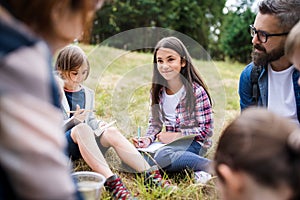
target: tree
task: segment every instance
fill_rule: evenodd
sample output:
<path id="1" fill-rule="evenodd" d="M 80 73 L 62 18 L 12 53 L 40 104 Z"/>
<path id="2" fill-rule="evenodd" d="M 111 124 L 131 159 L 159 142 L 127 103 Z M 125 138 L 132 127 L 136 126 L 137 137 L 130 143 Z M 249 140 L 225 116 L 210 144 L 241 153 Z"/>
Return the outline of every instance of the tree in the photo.
<path id="1" fill-rule="evenodd" d="M 220 49 L 224 52 L 225 56 L 234 61 L 245 63 L 249 62 L 251 59 L 251 51 L 252 47 L 251 42 L 252 39 L 249 32 L 249 25 L 253 23 L 255 16 L 250 6 L 252 1 L 248 2 L 246 1 L 239 6 L 236 11 L 229 11 L 225 16 L 221 29 L 221 33 L 219 42 L 220 44 Z"/>
<path id="2" fill-rule="evenodd" d="M 211 27 L 216 27 L 212 30 L 218 29 L 223 15 L 222 11 L 226 0 L 220 0 L 217 4 L 212 1 L 190 0 L 162 0 L 158 1 L 154 0 L 112 0 L 107 2 L 97 15 L 93 30 L 92 39 L 92 43 L 98 43 L 113 35 L 130 29 L 144 27 L 160 27 L 175 30 L 191 37 L 208 50 L 210 41 L 214 38 L 211 36 L 216 33 L 211 31 Z M 118 41 L 113 45 L 118 47 Z"/>

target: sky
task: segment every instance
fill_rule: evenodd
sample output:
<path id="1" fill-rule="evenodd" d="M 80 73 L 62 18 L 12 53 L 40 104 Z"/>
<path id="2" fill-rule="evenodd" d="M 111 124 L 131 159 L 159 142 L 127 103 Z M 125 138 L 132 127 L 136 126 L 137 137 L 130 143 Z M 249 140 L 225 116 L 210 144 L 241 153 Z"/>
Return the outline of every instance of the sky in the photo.
<path id="1" fill-rule="evenodd" d="M 240 0 L 227 0 L 225 6 L 230 9 L 231 9 L 232 6 L 236 5 L 242 1 Z M 257 5 L 257 3 L 261 0 L 255 0 L 252 7 L 252 9 L 255 13 L 255 9 Z M 227 12 L 225 8 L 223 11 L 225 13 Z M 232 8 L 233 10 L 235 9 L 233 8 Z"/>

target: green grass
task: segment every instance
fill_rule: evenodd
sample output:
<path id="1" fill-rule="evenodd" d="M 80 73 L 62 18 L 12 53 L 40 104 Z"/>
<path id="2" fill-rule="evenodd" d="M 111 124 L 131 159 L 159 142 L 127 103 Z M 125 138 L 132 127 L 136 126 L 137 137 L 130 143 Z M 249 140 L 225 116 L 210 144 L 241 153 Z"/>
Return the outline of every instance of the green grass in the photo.
<path id="1" fill-rule="evenodd" d="M 81 46 L 88 55 L 91 66 L 91 71 L 88 79 L 85 84 L 95 90 L 96 94 L 96 114 L 101 118 L 108 121 L 115 119 L 117 120 L 117 126 L 128 139 L 137 135 L 137 127 L 142 126 L 142 132 L 146 130 L 147 126 L 149 109 L 149 95 L 152 73 L 152 54 L 122 51 L 122 50 L 105 47 L 87 46 Z M 204 61 L 194 60 L 195 66 L 199 69 L 200 73 L 205 80 L 209 88 L 213 101 L 215 128 L 213 139 L 215 144 L 208 153 L 207 157 L 212 159 L 220 133 L 226 124 L 234 118 L 239 112 L 238 93 L 237 95 L 238 80 L 240 73 L 245 65 L 237 63 Z M 120 175 L 128 188 L 135 194 L 139 194 L 139 199 L 204 199 L 218 199 L 214 181 L 210 181 L 207 185 L 203 186 L 193 183 L 193 178 L 190 172 L 172 175 L 168 178 L 178 186 L 179 190 L 169 195 L 158 189 L 148 192 L 143 185 L 141 179 L 134 174 L 126 173 L 119 171 L 120 160 L 116 157 L 114 152 L 110 149 L 108 159 L 109 163 L 114 172 Z M 91 170 L 82 159 L 74 164 L 74 170 Z M 109 193 L 104 191 L 102 195 L 102 199 L 109 199 Z"/>

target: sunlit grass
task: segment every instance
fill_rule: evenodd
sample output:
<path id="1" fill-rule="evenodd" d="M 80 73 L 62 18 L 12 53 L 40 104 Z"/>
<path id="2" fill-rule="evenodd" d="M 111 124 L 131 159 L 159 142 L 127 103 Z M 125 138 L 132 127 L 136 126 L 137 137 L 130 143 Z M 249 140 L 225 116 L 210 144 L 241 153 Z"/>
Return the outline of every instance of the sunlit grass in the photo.
<path id="1" fill-rule="evenodd" d="M 82 46 L 89 58 L 91 69 L 90 75 L 85 84 L 95 90 L 96 96 L 96 113 L 99 118 L 109 121 L 113 119 L 117 119 L 117 126 L 128 139 L 137 135 L 137 126 L 142 126 L 142 133 L 145 133 L 148 124 L 149 104 L 149 97 L 152 72 L 152 54 L 146 53 L 128 52 L 103 46 L 102 47 L 88 46 Z M 207 154 L 207 158 L 213 158 L 216 145 L 221 131 L 227 123 L 233 119 L 239 112 L 239 106 L 237 90 L 239 77 L 240 73 L 243 68 L 243 64 L 236 63 L 204 61 L 194 60 L 194 64 L 199 70 L 201 74 L 208 86 L 213 102 L 215 126 L 215 130 L 213 138 L 214 145 Z M 122 172 L 117 169 L 120 162 L 115 156 L 114 151 L 110 150 L 108 160 L 113 171 L 121 176 L 126 185 L 133 194 L 138 194 L 139 199 L 191 199 L 195 200 L 200 199 L 218 199 L 214 181 L 210 181 L 206 186 L 195 184 L 192 173 L 186 172 L 168 177 L 180 188 L 170 195 L 165 195 L 161 190 L 154 190 L 150 193 L 146 190 L 139 177 L 133 174 Z M 74 165 L 74 171 L 83 170 L 90 170 L 82 159 Z M 109 192 L 104 192 L 101 199 L 109 199 Z"/>

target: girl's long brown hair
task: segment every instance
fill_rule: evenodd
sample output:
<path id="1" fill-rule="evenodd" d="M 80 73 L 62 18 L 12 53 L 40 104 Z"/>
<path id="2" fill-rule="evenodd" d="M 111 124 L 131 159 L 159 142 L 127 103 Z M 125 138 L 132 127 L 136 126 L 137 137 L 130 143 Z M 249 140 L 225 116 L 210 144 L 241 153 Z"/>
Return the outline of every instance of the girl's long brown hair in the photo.
<path id="1" fill-rule="evenodd" d="M 212 105 L 212 102 L 206 85 L 200 76 L 198 72 L 192 63 L 192 59 L 187 49 L 183 43 L 179 39 L 175 37 L 165 37 L 158 42 L 154 50 L 153 67 L 153 72 L 152 83 L 151 94 L 152 106 L 159 104 L 159 94 L 162 87 L 167 87 L 167 81 L 162 77 L 157 68 L 157 51 L 161 48 L 168 48 L 174 50 L 180 55 L 182 63 L 185 60 L 186 66 L 181 68 L 180 74 L 181 80 L 186 90 L 187 108 L 190 114 L 192 113 L 195 107 L 195 98 L 193 88 L 193 82 L 197 83 L 204 88 Z M 155 112 L 152 115 L 157 116 L 158 113 L 155 113 L 157 109 L 151 109 Z"/>

